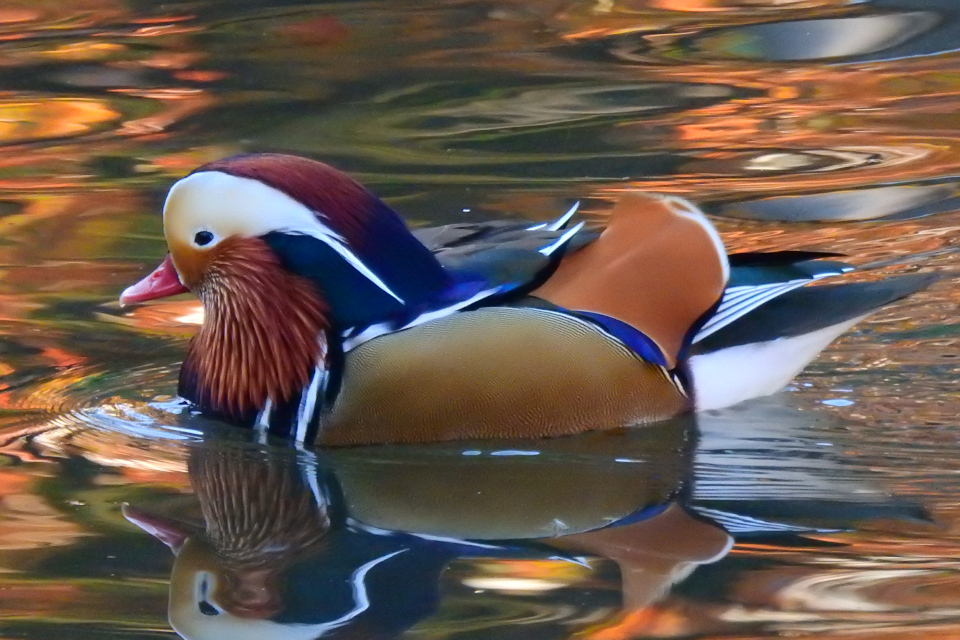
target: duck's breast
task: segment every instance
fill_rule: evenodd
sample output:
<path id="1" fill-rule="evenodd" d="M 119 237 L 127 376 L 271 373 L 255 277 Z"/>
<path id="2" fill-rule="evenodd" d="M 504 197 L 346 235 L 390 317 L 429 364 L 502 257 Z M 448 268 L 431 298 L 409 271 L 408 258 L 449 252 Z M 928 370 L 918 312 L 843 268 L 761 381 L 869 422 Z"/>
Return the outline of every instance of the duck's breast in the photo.
<path id="1" fill-rule="evenodd" d="M 364 343 L 347 354 L 339 397 L 322 420 L 317 442 L 325 446 L 385 442 L 422 442 L 457 439 L 555 436 L 657 421 L 685 411 L 690 403 L 674 378 L 663 367 L 643 360 L 634 351 L 588 322 L 559 312 L 530 308 L 493 307 L 462 313 Z"/>

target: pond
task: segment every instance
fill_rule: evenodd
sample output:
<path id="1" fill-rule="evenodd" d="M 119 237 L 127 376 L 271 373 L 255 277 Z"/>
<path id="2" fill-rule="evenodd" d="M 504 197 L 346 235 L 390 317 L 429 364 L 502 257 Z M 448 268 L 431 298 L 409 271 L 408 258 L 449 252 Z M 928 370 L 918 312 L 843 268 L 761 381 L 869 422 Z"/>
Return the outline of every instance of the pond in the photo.
<path id="1" fill-rule="evenodd" d="M 0 15 L 0 637 L 33 639 L 142 638 L 309 639 L 321 637 L 622 640 L 673 637 L 960 638 L 960 287 L 960 6 L 952 0 L 478 0 L 312 2 L 237 0 L 5 0 Z M 908 272 L 942 274 L 942 281 L 856 325 L 779 394 L 737 406 L 644 428 L 548 440 L 309 450 L 255 442 L 244 432 L 192 416 L 175 396 L 177 370 L 200 314 L 193 298 L 121 310 L 116 297 L 164 255 L 160 210 L 168 186 L 203 162 L 246 151 L 282 151 L 325 160 L 357 177 L 400 211 L 411 226 L 496 219 L 549 220 L 578 200 L 586 216 L 601 217 L 621 193 L 636 189 L 682 195 L 710 212 L 730 251 L 798 249 L 844 253 L 864 280 Z"/>

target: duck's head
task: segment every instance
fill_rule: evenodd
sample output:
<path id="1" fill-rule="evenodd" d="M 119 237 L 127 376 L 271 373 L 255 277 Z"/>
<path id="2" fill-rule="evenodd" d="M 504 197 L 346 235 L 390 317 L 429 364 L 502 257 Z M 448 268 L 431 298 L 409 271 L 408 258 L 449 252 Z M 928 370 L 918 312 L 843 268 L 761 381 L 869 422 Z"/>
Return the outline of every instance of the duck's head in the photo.
<path id="1" fill-rule="evenodd" d="M 151 274 L 122 293 L 121 304 L 142 302 L 190 291 L 198 295 L 204 306 L 206 322 L 192 344 L 181 375 L 181 394 L 207 409 L 240 420 L 262 409 L 266 402 L 282 403 L 308 383 L 316 366 L 323 366 L 331 343 L 345 330 L 398 317 L 428 303 L 446 289 L 449 278 L 432 254 L 410 234 L 400 217 L 355 180 L 325 164 L 308 159 L 277 154 L 254 154 L 224 159 L 202 166 L 172 186 L 163 209 L 164 232 L 170 253 Z"/>
<path id="2" fill-rule="evenodd" d="M 154 272 L 121 294 L 121 304 L 138 303 L 191 290 L 200 296 L 225 284 L 224 278 L 240 268 L 238 261 L 269 250 L 280 267 L 313 281 L 329 305 L 332 321 L 343 329 L 379 319 L 395 310 L 422 303 L 448 284 L 448 278 L 430 252 L 414 238 L 396 213 L 356 181 L 326 164 L 304 158 L 279 154 L 252 154 L 228 158 L 201 166 L 171 187 L 163 209 L 164 234 L 171 253 Z"/>

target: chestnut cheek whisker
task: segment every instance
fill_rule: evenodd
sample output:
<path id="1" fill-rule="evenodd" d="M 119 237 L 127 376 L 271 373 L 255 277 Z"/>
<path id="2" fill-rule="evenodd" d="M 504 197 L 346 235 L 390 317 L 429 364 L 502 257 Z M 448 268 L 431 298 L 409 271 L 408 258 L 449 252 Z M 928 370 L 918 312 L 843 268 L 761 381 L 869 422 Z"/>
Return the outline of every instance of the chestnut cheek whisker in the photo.
<path id="1" fill-rule="evenodd" d="M 191 345 L 184 368 L 196 380 L 195 389 L 181 389 L 181 394 L 214 411 L 242 420 L 258 412 L 268 398 L 278 403 L 289 400 L 308 384 L 322 351 L 318 338 L 329 328 L 325 306 L 311 283 L 282 269 L 272 251 L 259 239 L 227 239 L 218 246 L 219 255 L 211 268 L 214 274 L 205 284 L 201 298 L 207 311 L 207 318 Z"/>

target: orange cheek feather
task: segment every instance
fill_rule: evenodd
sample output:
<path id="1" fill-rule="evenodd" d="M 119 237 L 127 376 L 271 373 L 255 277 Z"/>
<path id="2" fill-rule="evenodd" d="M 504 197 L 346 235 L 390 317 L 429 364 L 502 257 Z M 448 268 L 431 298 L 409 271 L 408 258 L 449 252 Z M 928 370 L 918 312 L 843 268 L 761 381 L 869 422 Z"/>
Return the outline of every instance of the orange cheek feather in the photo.
<path id="1" fill-rule="evenodd" d="M 176 241 L 168 241 L 171 259 L 183 283 L 191 290 L 195 290 L 203 281 L 210 264 L 216 261 L 222 247 L 218 245 L 206 251 L 200 251 L 186 244 Z"/>
<path id="2" fill-rule="evenodd" d="M 181 373 L 181 394 L 204 408 L 242 421 L 261 409 L 268 398 L 277 403 L 287 401 L 308 384 L 315 367 L 322 365 L 326 355 L 327 307 L 311 282 L 282 268 L 277 257 L 263 240 L 255 238 L 227 238 L 208 253 L 209 261 L 202 279 L 194 289 L 204 305 L 205 321 L 191 343 Z"/>

